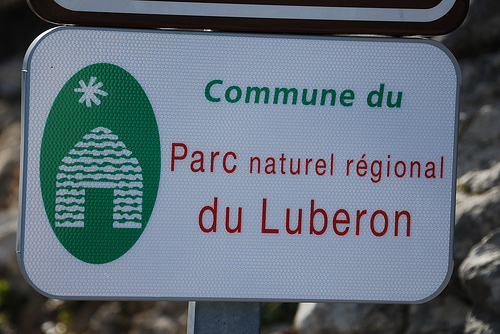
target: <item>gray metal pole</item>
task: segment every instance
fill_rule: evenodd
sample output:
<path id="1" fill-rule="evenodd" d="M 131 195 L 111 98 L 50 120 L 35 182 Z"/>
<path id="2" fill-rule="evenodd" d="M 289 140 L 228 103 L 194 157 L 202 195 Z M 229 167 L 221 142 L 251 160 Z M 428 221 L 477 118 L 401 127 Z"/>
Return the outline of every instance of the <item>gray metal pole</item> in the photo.
<path id="1" fill-rule="evenodd" d="M 231 302 L 189 302 L 188 317 L 188 323 L 187 334 L 260 334 L 261 303 Z"/>

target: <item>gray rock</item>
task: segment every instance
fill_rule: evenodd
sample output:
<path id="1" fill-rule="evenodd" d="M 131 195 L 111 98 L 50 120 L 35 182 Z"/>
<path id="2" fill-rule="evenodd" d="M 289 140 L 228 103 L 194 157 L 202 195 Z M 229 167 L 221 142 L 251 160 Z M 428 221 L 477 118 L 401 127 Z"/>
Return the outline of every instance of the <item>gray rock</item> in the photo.
<path id="1" fill-rule="evenodd" d="M 498 209 L 500 206 L 500 162 L 487 169 L 469 172 L 461 177 L 457 182 L 456 210 L 455 223 L 454 252 L 455 263 L 458 267 L 472 247 L 493 230 L 500 227 L 500 213 Z"/>
<path id="2" fill-rule="evenodd" d="M 88 332 L 92 333 L 107 334 L 112 334 L 120 332 L 124 326 L 126 321 L 122 312 L 122 308 L 119 302 L 109 302 L 111 303 L 106 303 L 99 307 L 95 313 L 90 319 L 88 326 Z"/>
<path id="3" fill-rule="evenodd" d="M 8 213 L 0 213 L 0 267 L 4 270 L 16 270 L 16 254 L 15 250 L 16 244 L 17 219 L 17 215 Z"/>
<path id="4" fill-rule="evenodd" d="M 467 119 L 461 127 L 461 132 L 459 141 L 457 174 L 459 177 L 470 171 L 476 170 L 489 169 L 500 161 L 500 101 L 493 104 L 482 105 L 473 113 L 466 117 Z"/>
<path id="5" fill-rule="evenodd" d="M 460 205 L 456 207 L 454 246 L 454 259 L 457 266 L 465 259 L 470 249 L 491 231 L 500 227 L 500 199 L 500 187 L 495 187 L 482 194 L 467 196 L 466 199 L 462 198 Z"/>
<path id="6" fill-rule="evenodd" d="M 409 327 L 404 334 L 458 334 L 463 333 L 466 317 L 470 310 L 470 306 L 463 300 L 455 295 L 443 294 L 428 302 L 423 304 L 411 305 L 408 319 Z"/>
<path id="7" fill-rule="evenodd" d="M 0 133 L 11 124 L 16 122 L 20 122 L 21 116 L 21 108 L 20 101 L 12 101 L 0 100 Z"/>
<path id="8" fill-rule="evenodd" d="M 478 110 L 483 105 L 490 104 L 499 100 L 500 84 L 500 51 L 484 54 L 480 56 L 459 61 L 462 77 L 461 96 L 461 111 L 469 114 Z"/>
<path id="9" fill-rule="evenodd" d="M 497 317 L 493 317 L 480 311 L 478 312 L 474 310 L 466 317 L 466 323 L 465 328 L 463 334 L 496 334 L 500 333 L 500 324 Z"/>
<path id="10" fill-rule="evenodd" d="M 483 143 L 489 143 L 499 139 L 500 130 L 498 127 L 500 124 L 500 104 L 490 104 L 482 105 L 475 115 L 468 128 L 466 133 L 461 137 L 461 145 L 472 143 L 480 144 Z"/>
<path id="11" fill-rule="evenodd" d="M 496 317 L 499 326 L 500 324 L 500 229 L 497 229 L 488 235 L 478 244 L 471 250 L 467 257 L 460 266 L 459 274 L 463 285 L 474 305 L 474 309 L 476 313 L 481 312 Z"/>
<path id="12" fill-rule="evenodd" d="M 460 112 L 458 158 L 458 166 L 457 171 L 459 177 L 471 170 L 487 169 L 500 161 L 500 88 L 500 52 L 496 52 L 460 61 L 460 66 L 462 74 L 462 82 L 460 101 Z"/>
<path id="13" fill-rule="evenodd" d="M 299 307 L 294 321 L 294 325 L 297 331 L 301 334 L 370 334 L 379 333 L 383 334 L 402 333 L 405 325 L 405 306 L 400 305 L 341 303 L 301 303 Z"/>
<path id="14" fill-rule="evenodd" d="M 20 123 L 15 123 L 4 129 L 0 134 L 0 209 L 4 209 L 17 207 L 18 197 L 19 173 L 20 145 Z"/>
<path id="15" fill-rule="evenodd" d="M 21 92 L 21 81 L 22 59 L 21 57 L 13 57 L 4 61 L 0 62 L 0 98 L 16 99 L 20 96 Z"/>
<path id="16" fill-rule="evenodd" d="M 457 171 L 459 177 L 472 170 L 479 170 L 489 168 L 500 161 L 500 61 L 500 52 L 486 54 L 473 58 L 461 60 L 460 65 L 462 76 L 462 83 L 460 99 L 460 112 L 458 158 L 458 166 Z"/>
<path id="17" fill-rule="evenodd" d="M 135 314 L 132 319 L 132 328 L 129 334 L 139 334 L 143 333 L 160 334 L 181 334 L 186 332 L 187 328 L 187 303 L 183 302 L 171 302 L 163 301 L 161 302 L 157 302 L 150 308 L 142 312 Z"/>
<path id="18" fill-rule="evenodd" d="M 98 333 L 101 334 L 126 332 L 130 334 L 181 334 L 186 332 L 187 326 L 187 303 L 183 302 L 152 301 L 120 302 L 116 301 L 103 303 L 93 310 L 91 315 L 88 318 L 88 327 L 83 323 L 79 324 L 78 328 L 69 328 L 78 332 Z"/>
<path id="19" fill-rule="evenodd" d="M 476 194 L 481 194 L 493 188 L 493 187 L 500 186 L 500 163 L 497 163 L 492 167 L 486 170 L 474 171 L 468 173 L 463 176 L 459 179 L 457 183 L 457 187 L 464 192 Z"/>

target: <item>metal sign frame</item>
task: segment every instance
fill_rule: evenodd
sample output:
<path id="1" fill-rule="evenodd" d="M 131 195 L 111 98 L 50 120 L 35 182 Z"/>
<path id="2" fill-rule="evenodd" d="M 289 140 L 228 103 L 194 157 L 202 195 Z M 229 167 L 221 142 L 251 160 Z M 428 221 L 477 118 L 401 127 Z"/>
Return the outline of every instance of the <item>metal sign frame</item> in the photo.
<path id="1" fill-rule="evenodd" d="M 458 127 L 458 100 L 461 77 L 458 64 L 449 50 L 440 44 L 429 40 L 409 39 L 316 37 L 207 33 L 171 32 L 160 31 L 61 27 L 46 32 L 34 42 L 27 53 L 23 67 L 23 140 L 22 147 L 19 227 L 17 250 L 20 266 L 27 280 L 39 291 L 48 296 L 64 299 L 160 299 L 242 301 L 266 301 L 270 300 L 295 301 L 342 301 L 398 303 L 421 303 L 433 298 L 444 289 L 451 275 L 453 267 L 453 227 L 455 200 L 456 154 Z M 104 261 L 83 258 L 77 249 L 68 250 L 68 242 L 66 231 L 57 235 L 57 222 L 54 223 L 54 205 L 57 211 L 57 199 L 42 195 L 47 183 L 43 184 L 47 169 L 43 168 L 44 161 L 40 148 L 44 145 L 51 150 L 64 150 L 63 155 L 69 150 L 58 146 L 87 147 L 89 143 L 79 142 L 82 137 L 67 126 L 51 127 L 59 130 L 49 140 L 45 135 L 49 117 L 54 125 L 55 114 L 72 110 L 65 107 L 70 101 L 88 116 L 90 121 L 95 122 L 94 114 L 89 114 L 90 108 L 106 98 L 106 92 L 110 92 L 112 81 L 120 80 L 127 76 L 127 90 L 133 97 L 138 95 L 125 71 L 134 74 L 140 84 L 150 88 L 145 90 L 153 105 L 161 110 L 162 117 L 184 117 L 181 112 L 169 113 L 171 105 L 185 105 L 184 112 L 195 114 L 187 117 L 180 126 L 171 119 L 161 121 L 164 130 L 168 125 L 168 140 L 162 139 L 162 154 L 168 157 L 162 164 L 162 179 L 175 185 L 158 197 L 158 202 L 162 204 L 154 209 L 151 221 L 145 229 L 143 235 L 139 234 L 137 243 L 127 247 L 124 252 Z M 286 140 L 264 142 L 254 148 L 253 155 L 295 147 L 290 143 L 298 140 L 297 145 L 304 141 L 317 143 L 316 148 L 338 140 L 338 144 L 327 149 L 335 150 L 335 159 L 340 159 L 340 169 L 333 169 L 333 152 L 309 165 L 310 175 L 305 176 L 308 182 L 300 181 L 293 176 L 284 183 L 285 177 L 278 170 L 276 178 L 263 170 L 260 176 L 250 172 L 253 192 L 246 187 L 242 192 L 232 191 L 241 179 L 229 178 L 236 174 L 248 178 L 248 168 L 242 167 L 233 175 L 236 152 L 241 162 L 248 161 L 238 154 L 247 149 L 249 135 L 256 140 L 264 140 L 274 128 L 269 123 L 267 130 L 260 128 L 268 123 L 249 117 L 254 114 L 253 108 L 260 108 L 259 115 L 279 128 L 282 124 L 287 129 L 295 129 Z M 245 84 L 257 79 L 236 71 L 230 72 L 228 68 L 240 69 L 239 64 L 252 62 L 251 73 L 267 75 L 274 80 L 283 76 L 293 80 L 310 80 L 314 84 L 321 82 L 339 82 L 341 76 L 332 75 L 334 69 L 344 71 L 348 77 L 354 70 L 362 77 L 351 82 L 342 93 L 338 95 L 339 101 L 334 107 L 324 104 L 315 106 L 318 116 L 304 111 L 309 98 L 285 106 L 280 104 L 281 99 L 267 105 L 255 103 L 245 103 L 238 86 L 231 86 L 231 80 L 245 79 Z M 198 178 L 191 178 L 200 169 L 194 159 L 200 156 L 199 150 L 187 156 L 187 145 L 179 144 L 180 139 L 204 145 L 216 133 L 218 140 L 226 140 L 229 149 L 237 144 L 237 151 L 220 154 L 219 174 L 206 171 L 212 177 L 199 182 Z M 400 85 L 405 87 L 405 101 L 409 98 L 411 107 L 398 111 L 396 96 L 389 97 L 389 87 L 383 92 L 384 87 L 375 81 L 377 87 L 366 86 L 365 79 L 366 69 L 360 69 L 361 64 L 377 72 L 375 80 L 391 80 L 401 74 Z M 302 235 L 276 225 L 285 220 L 282 208 L 288 207 L 293 203 L 293 220 L 297 220 L 297 205 L 304 207 L 305 221 L 309 221 L 310 226 L 305 222 Z M 399 262 L 387 258 L 381 267 L 371 260 L 362 259 L 367 267 L 347 265 L 338 254 L 344 251 L 355 257 L 368 257 L 386 254 L 402 256 Z M 226 210 L 226 226 L 223 222 L 224 206 L 233 206 L 233 215 L 239 200 L 245 208 L 249 202 L 251 210 L 245 209 L 244 223 L 246 230 L 240 234 L 235 228 L 236 215 L 231 217 L 231 227 L 227 222 L 229 210 Z M 346 275 L 363 280 L 370 280 L 375 271 L 383 285 L 372 286 L 370 282 L 364 282 L 361 286 L 371 286 L 372 290 L 365 287 L 361 294 L 355 291 L 359 286 L 348 286 L 352 282 Z M 152 252 L 151 247 L 158 249 L 167 245 L 171 251 L 182 249 L 177 254 L 182 260 L 160 264 L 165 258 L 161 252 Z M 422 174 L 411 180 L 409 159 L 420 159 L 422 163 Z M 382 210 L 388 204 L 390 210 L 409 210 L 413 213 L 411 239 L 409 227 L 409 211 L 406 220 L 403 211 L 390 211 L 391 226 L 389 230 L 387 214 Z M 329 66 L 329 72 L 308 65 L 317 56 L 322 60 L 337 59 L 338 63 L 328 61 L 323 64 Z M 411 74 L 406 71 L 410 61 L 423 62 L 429 58 L 417 56 L 431 51 L 432 64 L 413 66 Z M 260 62 L 254 57 L 258 48 L 265 52 L 258 53 L 263 61 L 278 54 L 287 56 L 288 61 Z M 361 238 L 368 238 L 366 242 L 350 244 L 347 240 L 358 238 L 357 225 L 362 219 L 365 223 Z M 327 256 L 324 260 L 336 260 L 334 263 L 317 262 L 315 255 L 326 247 L 334 256 Z M 347 233 L 346 210 L 332 211 L 341 201 L 351 213 L 350 233 L 344 238 Z M 165 103 L 165 92 L 172 88 L 171 83 L 177 84 L 180 78 L 187 78 L 185 83 L 179 86 L 181 90 L 168 94 L 170 101 Z M 162 60 L 141 74 L 145 59 L 154 55 Z M 223 127 L 219 130 L 238 128 L 247 133 L 244 137 L 234 131 L 228 136 L 222 131 L 214 130 L 210 122 Z M 182 50 L 197 57 L 195 62 L 175 54 L 168 54 L 168 50 Z M 195 83 L 196 99 L 181 95 L 190 93 L 183 89 L 187 83 Z M 396 187 L 402 179 L 416 188 L 411 194 Z M 193 115 L 207 117 L 203 123 L 202 129 L 192 127 Z M 318 280 L 333 274 L 340 283 L 331 291 L 330 279 L 326 283 Z M 359 94 L 360 90 L 363 107 L 350 109 L 355 94 Z M 46 149 L 44 155 L 54 160 L 53 165 L 67 168 L 60 162 L 66 160 L 55 157 Z M 56 180 L 67 177 L 61 174 L 63 169 L 54 168 L 55 173 L 48 179 L 49 183 Z M 315 219 L 322 221 L 323 214 L 326 227 L 327 215 L 329 220 L 327 233 L 316 225 Z M 347 50 L 359 56 L 355 65 L 347 66 L 353 57 L 342 56 Z M 212 289 L 222 277 L 230 280 L 213 291 L 208 291 L 204 284 Z M 410 254 L 412 269 L 417 268 L 422 275 L 408 272 L 409 266 L 405 253 Z M 116 276 L 128 278 L 127 286 L 118 285 L 113 280 Z M 314 283 L 308 271 L 311 265 L 320 273 Z M 149 57 L 137 57 L 138 52 L 124 52 L 128 48 L 139 48 Z M 86 68 L 97 67 L 105 67 L 96 78 Z M 223 73 L 226 86 L 222 87 L 222 80 L 214 80 L 213 73 Z M 204 247 L 217 247 L 205 255 L 202 261 L 197 257 L 205 251 Z M 218 233 L 215 230 L 217 204 L 220 212 Z M 136 124 L 135 117 L 121 117 L 121 121 Z M 107 112 L 100 121 L 109 122 L 113 120 L 113 116 Z M 286 74 L 293 69 L 305 70 L 302 75 Z M 343 129 L 350 127 L 358 128 L 345 137 Z M 439 221 L 428 218 L 429 212 L 439 214 Z M 185 271 L 169 268 L 173 264 L 182 264 Z M 383 95 L 388 98 L 387 105 L 377 105 Z M 309 278 L 298 289 L 295 284 L 303 277 Z M 427 91 L 432 96 L 422 99 L 420 89 Z M 228 116 L 229 128 L 215 116 L 223 118 Z M 238 270 L 223 269 L 230 264 L 238 264 Z M 383 119 L 390 129 L 375 126 Z M 231 63 L 224 59 L 220 54 L 232 55 Z M 353 189 L 362 182 L 366 185 L 361 191 Z M 410 131 L 412 138 L 422 138 L 423 142 L 415 141 L 406 136 Z M 296 132 L 306 128 L 310 130 L 298 137 Z M 144 283 L 145 277 L 149 280 L 159 278 L 160 280 L 148 284 Z M 173 81 L 168 83 L 158 83 L 159 77 Z M 162 89 L 156 93 L 150 89 L 158 84 Z M 143 143 L 149 148 L 155 143 L 149 139 Z M 349 123 L 347 127 L 335 117 L 341 117 Z M 303 250 L 290 259 L 289 254 L 299 249 Z M 264 136 L 253 133 L 251 129 L 264 131 Z M 94 51 L 106 48 L 106 54 L 100 55 Z M 305 252 L 310 260 L 298 261 Z M 400 229 L 394 224 L 394 219 L 401 219 Z M 322 157 L 320 152 L 327 152 L 323 149 L 314 152 L 316 157 Z M 384 147 L 390 151 L 380 151 L 375 142 Z M 404 140 L 416 150 L 409 152 Z M 194 49 L 195 45 L 203 46 L 204 52 Z M 359 132 L 365 122 L 372 125 Z M 326 174 L 331 178 L 327 183 L 321 176 Z M 408 159 L 407 168 L 404 162 L 397 154 Z M 377 173 L 384 178 L 383 183 L 376 179 Z M 312 58 L 314 49 L 323 51 Z M 77 136 L 70 141 L 63 134 Z M 150 74 L 156 75 L 157 79 L 147 80 Z M 283 122 L 275 118 L 282 112 Z M 258 259 L 249 258 L 248 254 L 258 255 Z M 93 254 L 96 250 L 91 248 L 85 254 Z M 147 164 L 142 164 L 144 173 L 147 173 Z M 384 192 L 392 200 L 382 199 Z M 60 228 L 68 228 L 64 222 L 60 222 Z M 226 239 L 234 235 L 244 239 Z M 396 295 L 389 294 L 393 289 L 398 289 Z M 369 57 L 374 66 L 362 58 Z M 348 170 L 352 176 L 346 175 L 346 157 Z M 127 70 L 118 70 L 117 66 L 124 66 Z M 267 71 L 274 66 L 278 72 Z M 323 122 L 329 128 L 320 129 Z M 78 122 L 73 121 L 72 126 L 80 126 Z M 188 76 L 184 73 L 187 67 L 190 71 Z M 281 252 L 281 260 L 274 255 Z M 285 270 L 273 268 L 283 265 Z M 117 65 L 106 66 L 109 61 Z M 148 203 L 144 194 L 144 207 Z M 193 160 L 190 168 L 187 159 Z M 394 275 L 393 270 L 397 270 L 399 277 Z M 415 84 L 423 79 L 425 84 Z M 363 145 L 373 145 L 371 150 Z M 171 233 L 166 243 L 164 237 Z M 188 261 L 196 262 L 186 267 Z M 108 81 L 101 78 L 108 74 Z M 350 158 L 355 158 L 360 161 L 352 162 Z M 363 152 L 372 155 L 365 158 Z M 366 209 L 370 209 L 370 214 L 366 216 Z M 385 271 L 385 265 L 393 269 Z M 178 96 L 179 102 L 171 101 Z M 195 68 L 203 70 L 196 74 Z M 405 251 L 399 253 L 400 245 Z M 400 68 L 393 73 L 391 68 Z M 427 74 L 432 85 L 427 83 Z M 271 114 L 267 107 L 274 108 Z M 189 211 L 189 216 L 180 214 Z M 333 216 L 333 231 L 330 225 Z M 341 265 L 332 270 L 332 265 Z M 260 66 L 258 72 L 255 68 L 256 64 Z M 317 122 L 309 121 L 313 116 Z M 356 140 L 345 142 L 345 138 Z M 284 193 L 286 200 L 284 204 L 282 197 Z M 152 269 L 154 273 L 143 273 Z M 84 86 L 93 88 L 85 91 Z M 203 105 L 192 104 L 202 101 Z M 280 137 L 286 132 L 281 129 Z M 197 138 L 187 139 L 194 134 Z M 66 284 L 61 285 L 59 280 L 63 280 Z M 156 54 L 151 48 L 158 48 Z M 394 59 L 401 59 L 401 65 Z M 423 120 L 426 126 L 421 130 Z M 418 189 L 424 189 L 416 196 Z M 393 246 L 389 240 L 396 240 Z M 387 52 L 394 57 L 386 57 Z M 207 63 L 202 63 L 202 59 L 207 59 Z M 364 275 L 357 270 L 365 270 Z M 177 277 L 178 273 L 187 277 Z M 302 188 L 303 194 L 296 191 Z M 237 249 L 238 253 L 228 252 Z M 124 140 L 128 146 L 131 141 Z M 80 176 L 70 175 L 73 179 Z M 212 154 L 212 160 L 218 155 Z M 216 266 L 210 264 L 213 259 Z M 136 154 L 141 153 L 131 148 Z M 371 176 L 364 177 L 371 171 Z M 207 275 L 208 270 L 214 275 Z M 188 283 L 187 278 L 194 279 Z M 83 94 L 81 101 L 77 99 Z M 118 243 L 116 238 L 112 244 Z M 362 50 L 373 56 L 366 55 Z M 111 145 L 120 144 L 116 141 Z M 263 199 L 266 195 L 269 201 Z M 270 261 L 275 261 L 271 267 Z M 270 266 L 267 272 L 265 266 Z M 225 255 L 220 257 L 213 254 Z M 166 279 L 170 274 L 171 280 Z M 383 48 L 383 52 L 376 48 Z M 290 173 L 292 168 L 290 159 Z M 352 190 L 344 192 L 346 188 Z M 346 268 L 355 270 L 350 272 Z"/>
<path id="2" fill-rule="evenodd" d="M 404 35 L 435 35 L 444 34 L 454 30 L 463 22 L 468 10 L 469 0 L 444 0 L 406 1 L 383 0 L 374 5 L 374 1 L 361 0 L 351 1 L 343 0 L 325 1 L 319 0 L 308 2 L 297 0 L 275 0 L 258 2 L 245 0 L 235 1 L 224 0 L 206 1 L 163 1 L 113 0 L 103 2 L 99 0 L 78 1 L 68 0 L 27 0 L 32 10 L 42 18 L 53 23 L 93 26 L 156 28 L 209 29 L 223 31 L 324 34 L 363 33 L 399 36 Z"/>

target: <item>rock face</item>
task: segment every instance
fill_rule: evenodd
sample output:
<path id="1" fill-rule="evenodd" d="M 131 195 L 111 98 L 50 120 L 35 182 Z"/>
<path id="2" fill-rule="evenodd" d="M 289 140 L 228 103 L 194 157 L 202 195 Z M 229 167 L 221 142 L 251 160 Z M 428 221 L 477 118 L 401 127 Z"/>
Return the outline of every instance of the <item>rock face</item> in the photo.
<path id="1" fill-rule="evenodd" d="M 296 328 L 300 333 L 321 334 L 327 333 L 338 334 L 368 334 L 381 333 L 392 334 L 401 333 L 404 329 L 405 310 L 403 306 L 399 305 L 379 305 L 365 304 L 343 303 L 304 303 L 300 305 L 296 315 Z"/>
<path id="2" fill-rule="evenodd" d="M 471 248 L 493 229 L 500 227 L 500 212 L 497 210 L 500 206 L 500 187 L 495 187 L 483 193 L 472 193 L 467 195 L 456 208 L 454 251 L 456 265 L 459 265 L 466 256 Z M 458 184 L 460 188 L 462 184 L 460 179 Z M 468 173 L 463 177 L 469 177 Z"/>
<path id="3" fill-rule="evenodd" d="M 470 308 L 467 302 L 460 297 L 447 292 L 424 304 L 412 305 L 409 308 L 407 327 L 404 332 L 407 334 L 421 334 L 425 333 L 456 334 L 463 332 L 464 325 L 464 321 Z"/>
<path id="4" fill-rule="evenodd" d="M 19 155 L 21 135 L 20 129 L 20 125 L 18 122 L 14 122 L 6 126 L 0 134 L 0 190 L 0 209 L 7 209 L 17 206 L 17 200 L 19 173 Z"/>
<path id="5" fill-rule="evenodd" d="M 500 330 L 500 229 L 496 229 L 488 235 L 479 243 L 472 248 L 466 258 L 462 263 L 459 270 L 460 279 L 464 287 L 471 299 L 474 306 L 467 320 L 466 333 L 498 333 Z"/>

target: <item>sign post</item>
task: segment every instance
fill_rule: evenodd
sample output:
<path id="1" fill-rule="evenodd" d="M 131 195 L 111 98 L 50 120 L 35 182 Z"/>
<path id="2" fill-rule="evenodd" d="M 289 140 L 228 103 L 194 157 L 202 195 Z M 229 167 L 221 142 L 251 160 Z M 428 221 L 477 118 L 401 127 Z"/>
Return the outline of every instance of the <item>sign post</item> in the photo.
<path id="1" fill-rule="evenodd" d="M 261 303 L 223 302 L 189 302 L 187 334 L 230 334 L 234 333 L 247 334 L 260 334 Z"/>

